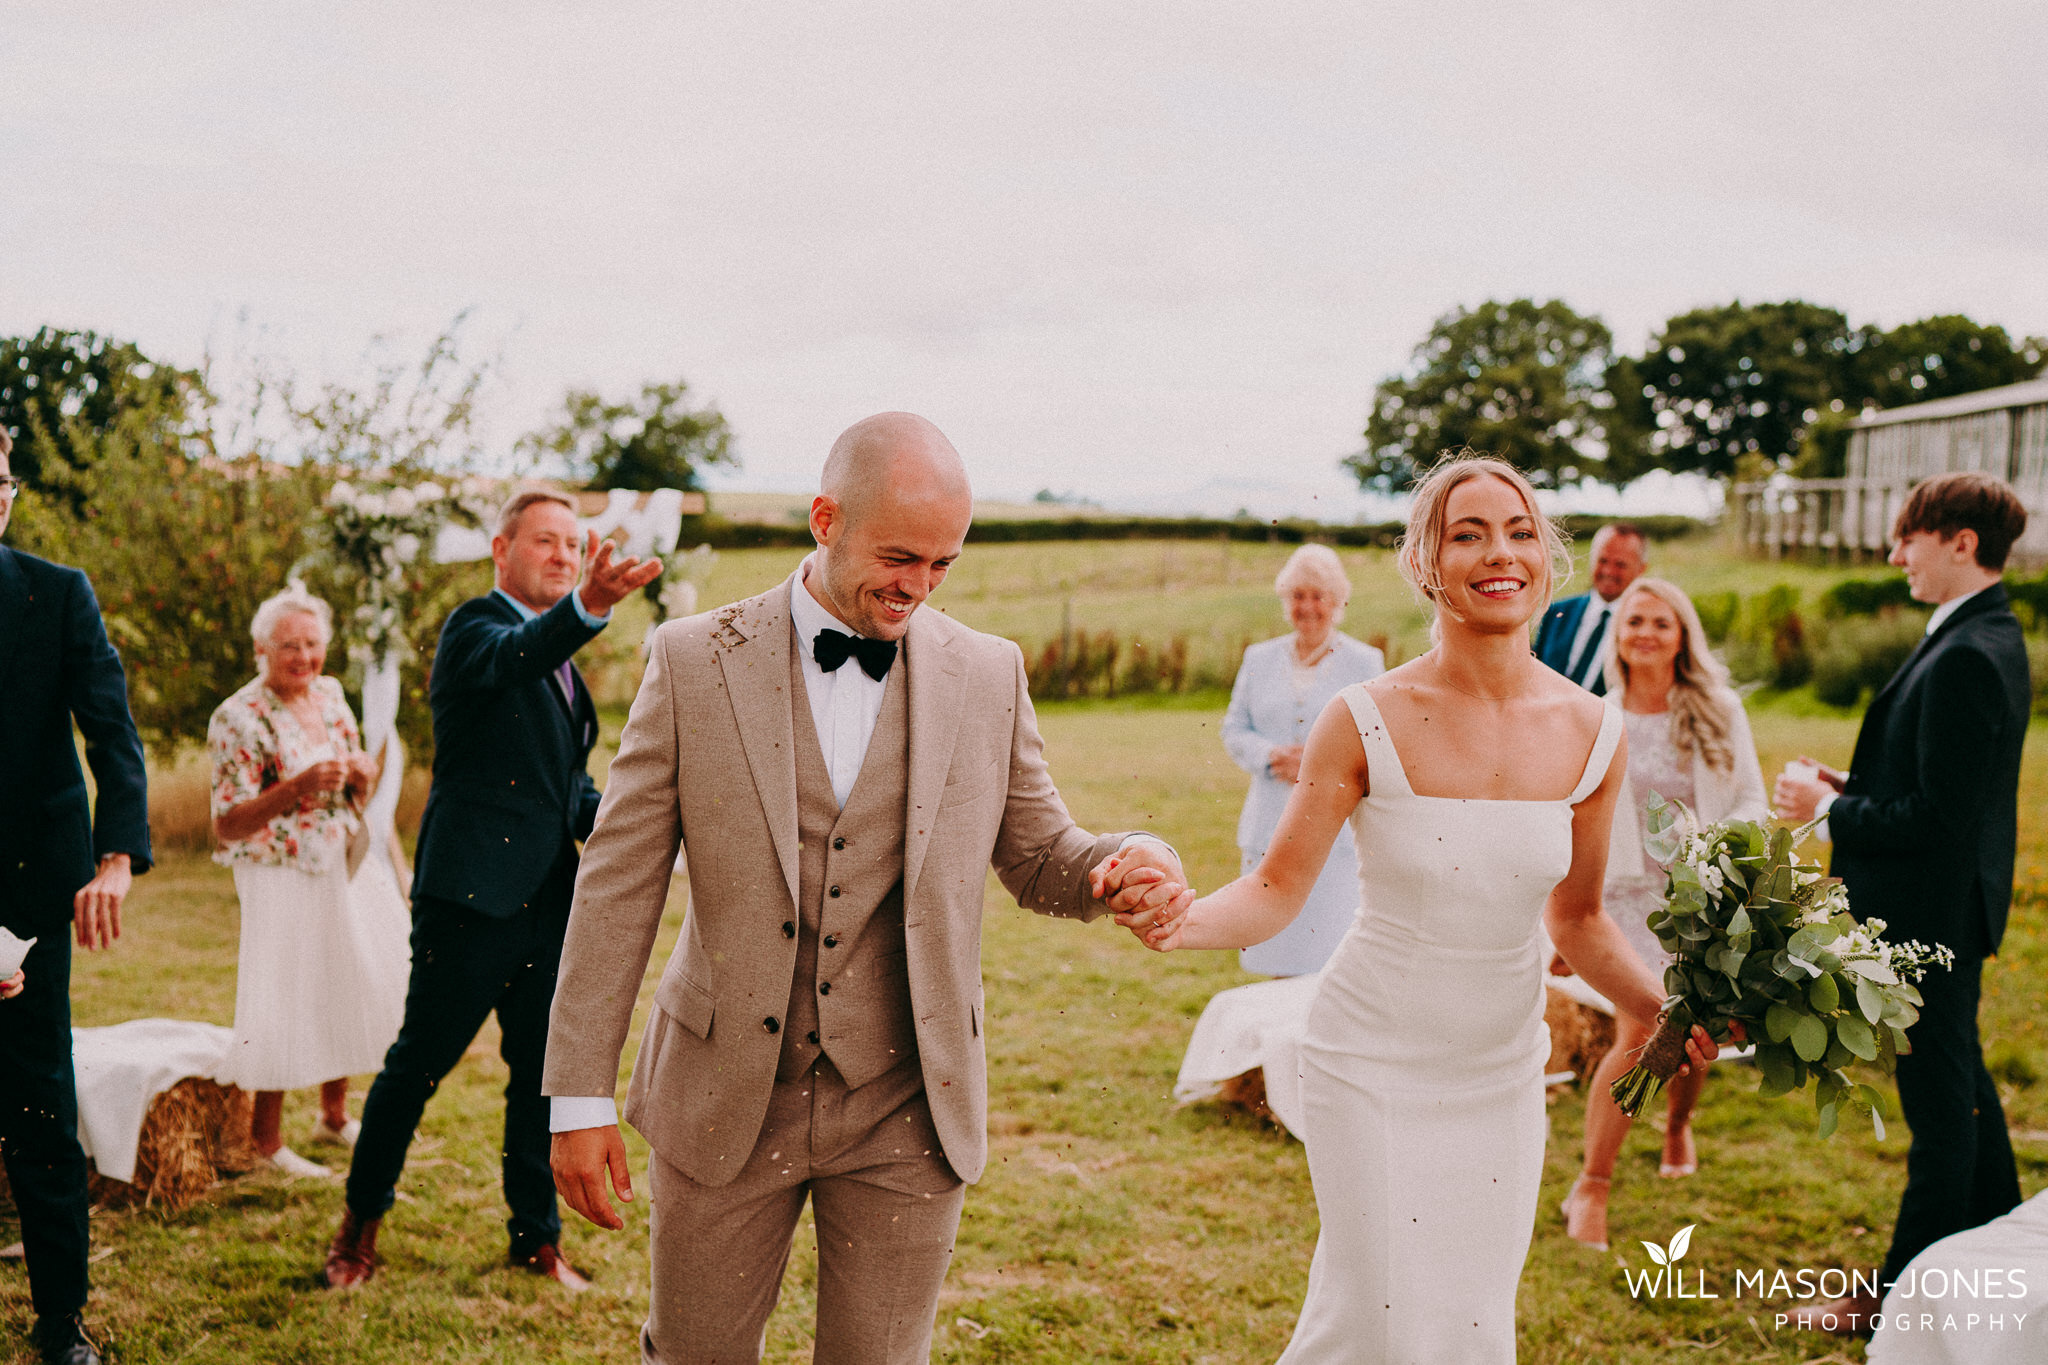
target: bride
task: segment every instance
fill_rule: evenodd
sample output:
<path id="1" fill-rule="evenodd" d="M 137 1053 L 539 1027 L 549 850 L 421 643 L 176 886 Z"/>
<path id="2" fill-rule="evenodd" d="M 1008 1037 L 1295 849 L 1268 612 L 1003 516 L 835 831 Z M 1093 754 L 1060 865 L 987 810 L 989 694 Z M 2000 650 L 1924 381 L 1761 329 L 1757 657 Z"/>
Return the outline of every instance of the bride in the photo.
<path id="1" fill-rule="evenodd" d="M 1433 650 L 1378 679 L 1344 689 L 1315 722 L 1287 810 L 1258 869 L 1142 933 L 1157 949 L 1248 947 L 1279 933 L 1299 911 L 1343 822 L 1354 827 L 1363 907 L 1326 968 L 1302 1044 L 1304 1138 L 1322 1224 L 1302 1313 L 1282 1362 L 1512 1362 L 1516 1286 L 1532 1232 L 1545 1144 L 1542 930 L 1578 974 L 1646 1028 L 1653 1028 L 1663 994 L 1600 904 L 1609 831 L 1627 760 L 1620 713 L 1534 659 L 1528 629 L 1571 560 L 1525 479 L 1506 462 L 1467 453 L 1441 462 L 1419 487 L 1398 557 L 1399 570 L 1435 611 Z M 1687 1049 L 1696 1065 L 1712 1059 L 1715 1045 L 1698 1029 Z"/>

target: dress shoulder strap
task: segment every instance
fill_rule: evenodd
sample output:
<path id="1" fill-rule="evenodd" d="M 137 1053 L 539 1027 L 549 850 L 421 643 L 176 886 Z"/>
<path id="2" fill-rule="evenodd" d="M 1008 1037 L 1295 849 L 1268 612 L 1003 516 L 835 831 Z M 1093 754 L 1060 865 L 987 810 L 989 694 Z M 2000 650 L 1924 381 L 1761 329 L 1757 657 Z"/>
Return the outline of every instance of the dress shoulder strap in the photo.
<path id="1" fill-rule="evenodd" d="M 1380 796 L 1413 796 L 1412 790 L 1379 708 L 1363 682 L 1346 686 L 1339 694 L 1351 711 L 1367 758 L 1369 794 Z"/>
<path id="2" fill-rule="evenodd" d="M 1605 777 L 1624 730 L 1623 716 L 1620 707 L 1611 704 L 1602 706 L 1603 718 L 1585 770 L 1577 786 L 1568 799 L 1569 804 L 1576 805 L 1591 795 Z"/>

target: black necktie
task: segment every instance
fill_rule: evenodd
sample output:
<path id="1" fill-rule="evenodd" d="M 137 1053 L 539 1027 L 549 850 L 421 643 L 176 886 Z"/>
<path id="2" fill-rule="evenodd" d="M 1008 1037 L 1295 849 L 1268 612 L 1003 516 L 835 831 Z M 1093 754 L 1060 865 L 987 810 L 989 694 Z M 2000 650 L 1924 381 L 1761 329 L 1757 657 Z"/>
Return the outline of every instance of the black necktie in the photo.
<path id="1" fill-rule="evenodd" d="M 857 657 L 861 668 L 870 678 L 879 681 L 885 677 L 893 663 L 898 647 L 896 642 L 856 636 L 828 628 L 820 631 L 814 639 L 813 648 L 814 659 L 825 673 L 835 672 L 851 657 Z"/>
<path id="2" fill-rule="evenodd" d="M 1575 665 L 1568 676 L 1573 682 L 1585 685 L 1590 664 L 1597 656 L 1611 610 L 1608 606 L 1603 605 L 1600 609 L 1600 618 L 1595 624 Z"/>

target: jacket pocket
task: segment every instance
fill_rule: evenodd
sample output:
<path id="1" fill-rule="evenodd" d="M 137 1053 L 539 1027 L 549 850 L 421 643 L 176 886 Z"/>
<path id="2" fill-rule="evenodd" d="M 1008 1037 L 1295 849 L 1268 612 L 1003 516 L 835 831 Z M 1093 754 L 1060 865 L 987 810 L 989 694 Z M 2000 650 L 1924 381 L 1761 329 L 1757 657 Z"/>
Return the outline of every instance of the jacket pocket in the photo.
<path id="1" fill-rule="evenodd" d="M 664 975 L 658 986 L 654 998 L 655 1005 L 698 1038 L 708 1040 L 715 1012 L 715 1001 L 710 992 L 680 974 Z"/>

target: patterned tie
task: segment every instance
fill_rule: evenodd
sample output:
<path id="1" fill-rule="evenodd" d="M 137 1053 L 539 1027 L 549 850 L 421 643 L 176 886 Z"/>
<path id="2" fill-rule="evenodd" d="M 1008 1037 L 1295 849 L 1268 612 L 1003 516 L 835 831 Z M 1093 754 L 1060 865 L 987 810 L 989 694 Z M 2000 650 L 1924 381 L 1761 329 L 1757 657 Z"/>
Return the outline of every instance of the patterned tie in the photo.
<path id="1" fill-rule="evenodd" d="M 1581 654 L 1569 674 L 1570 680 L 1583 686 L 1591 663 L 1597 657 L 1612 608 L 1604 602 L 1600 608 L 1600 616 L 1588 638 Z"/>
<path id="2" fill-rule="evenodd" d="M 574 676 L 571 661 L 565 660 L 553 674 L 564 697 L 572 709 L 574 704 Z"/>

